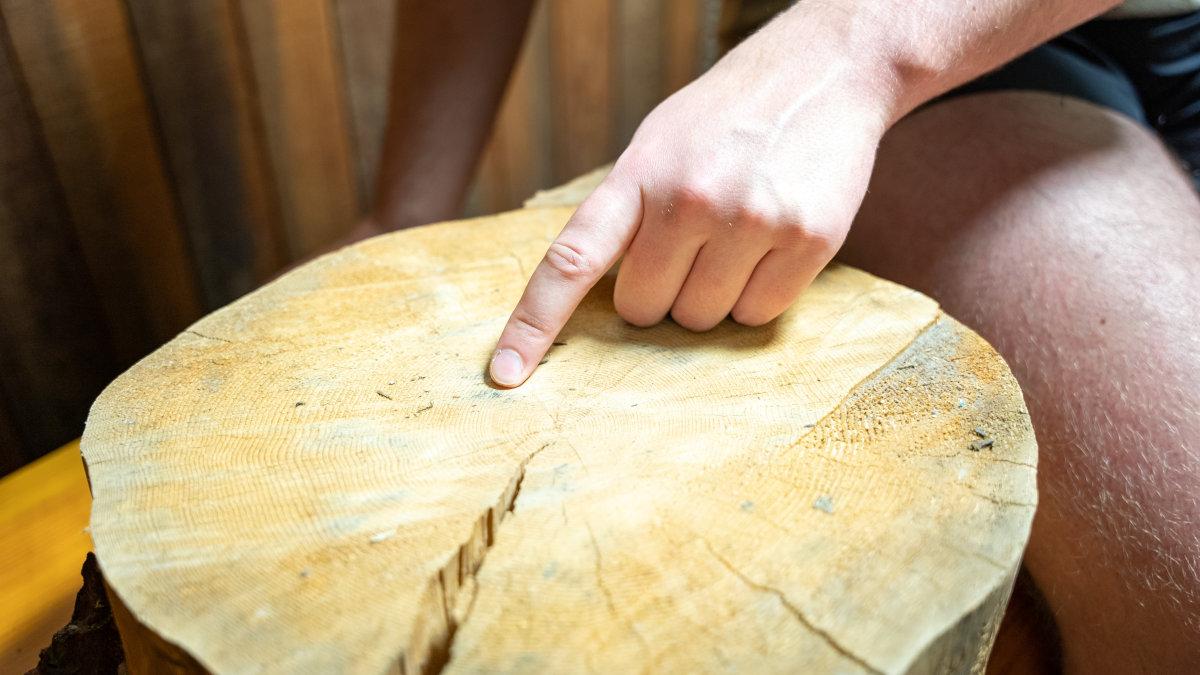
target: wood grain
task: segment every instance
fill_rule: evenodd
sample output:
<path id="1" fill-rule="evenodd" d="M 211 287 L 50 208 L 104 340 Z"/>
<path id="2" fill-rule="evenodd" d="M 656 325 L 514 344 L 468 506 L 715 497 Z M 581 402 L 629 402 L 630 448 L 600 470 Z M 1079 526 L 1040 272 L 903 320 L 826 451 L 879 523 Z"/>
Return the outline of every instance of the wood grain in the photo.
<path id="1" fill-rule="evenodd" d="M 285 3 L 266 0 L 241 0 L 240 6 L 256 81 L 274 174 L 276 179 L 291 258 L 298 259 L 314 253 L 345 235 L 362 212 L 350 137 L 351 129 L 339 56 L 335 51 L 335 23 L 327 0 L 293 0 Z"/>
<path id="2" fill-rule="evenodd" d="M 179 0 L 0 0 L 9 60 L 24 85 L 5 79 L 1 95 L 28 111 L 12 118 L 3 155 L 16 157 L 27 143 L 41 146 L 42 162 L 8 173 L 10 213 L 39 212 L 0 222 L 4 247 L 19 260 L 2 266 L 10 282 L 4 311 L 22 328 L 6 327 L 13 347 L 0 347 L 6 378 L 0 402 L 22 436 L 12 456 L 34 456 L 76 432 L 82 407 L 115 368 L 133 362 L 209 308 L 225 303 L 266 279 L 285 261 L 307 254 L 344 234 L 370 199 L 386 107 L 388 58 L 395 31 L 392 0 Z M 617 155 L 644 113 L 668 90 L 668 71 L 676 73 L 676 86 L 694 73 L 712 0 L 569 0 L 540 4 L 474 184 L 468 213 L 479 214 L 516 206 L 524 196 Z M 39 267 L 47 271 L 31 281 L 28 273 Z M 30 244 L 29 231 L 43 233 Z"/>
<path id="3" fill-rule="evenodd" d="M 495 339 L 531 270 L 573 209 L 537 208 L 377 237 L 308 264 L 203 320 L 113 382 L 94 407 L 82 442 L 96 496 L 91 529 L 109 587 L 130 612 L 124 639 L 142 641 L 150 669 L 169 644 L 209 670 L 503 671 L 549 670 L 947 672 L 981 670 L 1019 562 L 1036 503 L 1036 447 L 1018 386 L 996 352 L 921 295 L 846 267 L 827 269 L 797 306 L 771 325 L 752 330 L 727 323 L 702 336 L 668 323 L 649 329 L 630 328 L 611 310 L 611 276 L 587 297 L 535 376 L 519 390 L 497 391 L 482 376 Z M 981 427 L 995 443 L 987 452 L 969 449 Z"/>
<path id="4" fill-rule="evenodd" d="M 231 0 L 162 2 L 155 0 L 126 0 L 144 65 L 149 96 L 162 130 L 164 149 L 197 265 L 206 305 L 213 309 L 243 295 L 278 272 L 287 261 L 277 197 L 273 183 L 253 79 L 240 25 L 241 18 Z"/>
<path id="5" fill-rule="evenodd" d="M 36 663 L 39 650 L 49 645 L 51 636 L 70 619 L 76 592 L 81 585 L 80 568 L 92 542 L 84 530 L 88 520 L 91 501 L 77 442 L 73 442 L 0 480 L 0 673 L 23 673 Z"/>
<path id="6" fill-rule="evenodd" d="M 678 90 L 687 84 L 699 74 L 701 61 L 700 32 L 703 25 L 704 2 L 700 0 L 664 0 L 665 25 L 664 30 L 664 85 L 668 94 Z"/>
<path id="7" fill-rule="evenodd" d="M 524 201 L 523 206 L 527 208 L 573 206 L 580 204 L 600 183 L 612 169 L 613 164 L 606 164 L 553 188 L 536 192 Z"/>
<path id="8" fill-rule="evenodd" d="M 663 0 L 664 6 L 664 95 L 668 95 L 689 83 L 714 64 L 719 55 L 718 31 L 721 26 L 724 0 Z"/>
<path id="9" fill-rule="evenodd" d="M 0 476 L 78 435 L 92 397 L 118 371 L 89 274 L 77 264 L 63 264 L 80 256 L 74 229 L 37 120 L 28 101 L 27 92 L 14 62 L 5 23 L 0 16 L 0 142 L 0 404 Z"/>
<path id="10" fill-rule="evenodd" d="M 1 0 L 1 5 L 19 67 L 24 77 L 76 230 L 88 274 L 94 281 L 118 357 L 128 363 L 169 338 L 200 314 L 200 298 L 176 203 L 164 167 L 124 9 L 119 0 Z"/>

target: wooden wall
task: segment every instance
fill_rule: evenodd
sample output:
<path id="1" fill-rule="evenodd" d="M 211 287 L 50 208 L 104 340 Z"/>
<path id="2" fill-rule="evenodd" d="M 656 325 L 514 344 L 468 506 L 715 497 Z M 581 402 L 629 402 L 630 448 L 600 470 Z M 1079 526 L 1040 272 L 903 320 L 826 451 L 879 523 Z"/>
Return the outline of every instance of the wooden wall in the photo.
<path id="1" fill-rule="evenodd" d="M 289 263 L 327 246 L 346 232 L 369 204 L 386 112 L 386 86 L 392 39 L 404 39 L 404 26 L 393 27 L 394 0 L 0 0 L 0 373 L 0 475 L 79 435 L 90 401 L 113 376 L 204 314 L 255 288 Z M 709 0 L 543 0 L 535 15 L 465 210 L 469 215 L 512 208 L 537 189 L 553 185 L 615 157 L 647 111 L 713 61 L 718 4 Z"/>

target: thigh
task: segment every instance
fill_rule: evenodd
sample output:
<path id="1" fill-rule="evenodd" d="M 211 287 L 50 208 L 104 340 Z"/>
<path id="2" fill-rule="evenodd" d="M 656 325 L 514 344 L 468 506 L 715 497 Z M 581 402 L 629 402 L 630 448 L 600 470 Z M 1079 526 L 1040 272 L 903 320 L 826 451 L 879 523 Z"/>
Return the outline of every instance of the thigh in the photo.
<path id="1" fill-rule="evenodd" d="M 1004 92 L 966 96 L 936 104 L 899 123 L 883 141 L 867 197 L 840 257 L 847 262 L 920 289 L 938 299 L 950 313 L 979 331 L 1006 357 L 1024 388 L 1041 449 L 1039 468 L 1040 505 L 1025 562 L 1059 623 L 1068 670 L 1194 672 L 1200 669 L 1200 449 L 1200 330 L 1200 201 L 1174 159 L 1152 134 L 1123 116 L 1071 98 L 1037 93 Z"/>

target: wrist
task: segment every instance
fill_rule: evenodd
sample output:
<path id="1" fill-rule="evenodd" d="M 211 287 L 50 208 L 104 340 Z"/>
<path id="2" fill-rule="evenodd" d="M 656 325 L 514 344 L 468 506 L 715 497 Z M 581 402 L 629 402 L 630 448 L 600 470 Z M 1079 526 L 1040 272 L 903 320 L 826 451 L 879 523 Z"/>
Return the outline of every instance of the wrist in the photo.
<path id="1" fill-rule="evenodd" d="M 727 54 L 705 77 L 723 80 L 727 89 L 735 92 L 740 103 L 768 116 L 774 113 L 786 116 L 799 105 L 821 102 L 836 102 L 837 107 L 850 112 L 880 135 L 897 120 L 920 103 L 921 79 L 901 66 L 889 35 L 876 35 L 882 13 L 868 3 L 836 7 L 816 2 L 801 2 L 795 4 Z"/>
<path id="2" fill-rule="evenodd" d="M 767 26 L 759 35 L 787 46 L 776 50 L 789 60 L 832 61 L 841 60 L 846 87 L 857 92 L 862 104 L 881 115 L 886 129 L 916 107 L 1000 65 L 1065 30 L 1120 4 L 1118 0 L 1074 0 L 1070 1 L 966 3 L 946 2 L 891 2 L 810 0 L 796 3 Z"/>

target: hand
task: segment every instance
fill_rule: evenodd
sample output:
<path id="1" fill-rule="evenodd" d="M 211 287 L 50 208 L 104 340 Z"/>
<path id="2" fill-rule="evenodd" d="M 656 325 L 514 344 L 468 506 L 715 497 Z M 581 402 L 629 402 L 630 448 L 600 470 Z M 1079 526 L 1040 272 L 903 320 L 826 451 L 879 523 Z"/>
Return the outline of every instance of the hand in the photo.
<path id="1" fill-rule="evenodd" d="M 500 337 L 489 370 L 495 384 L 511 388 L 525 382 L 590 287 L 624 254 L 613 295 L 617 313 L 635 326 L 652 326 L 669 314 L 680 325 L 695 332 L 709 330 L 727 316 L 752 327 L 771 321 L 789 306 L 836 253 L 860 204 L 888 115 L 862 87 L 854 86 L 850 65 L 838 60 L 789 67 L 800 72 L 803 86 L 781 87 L 784 78 L 753 55 L 728 59 L 660 105 L 644 121 L 609 175 L 579 207 L 538 265 Z"/>

